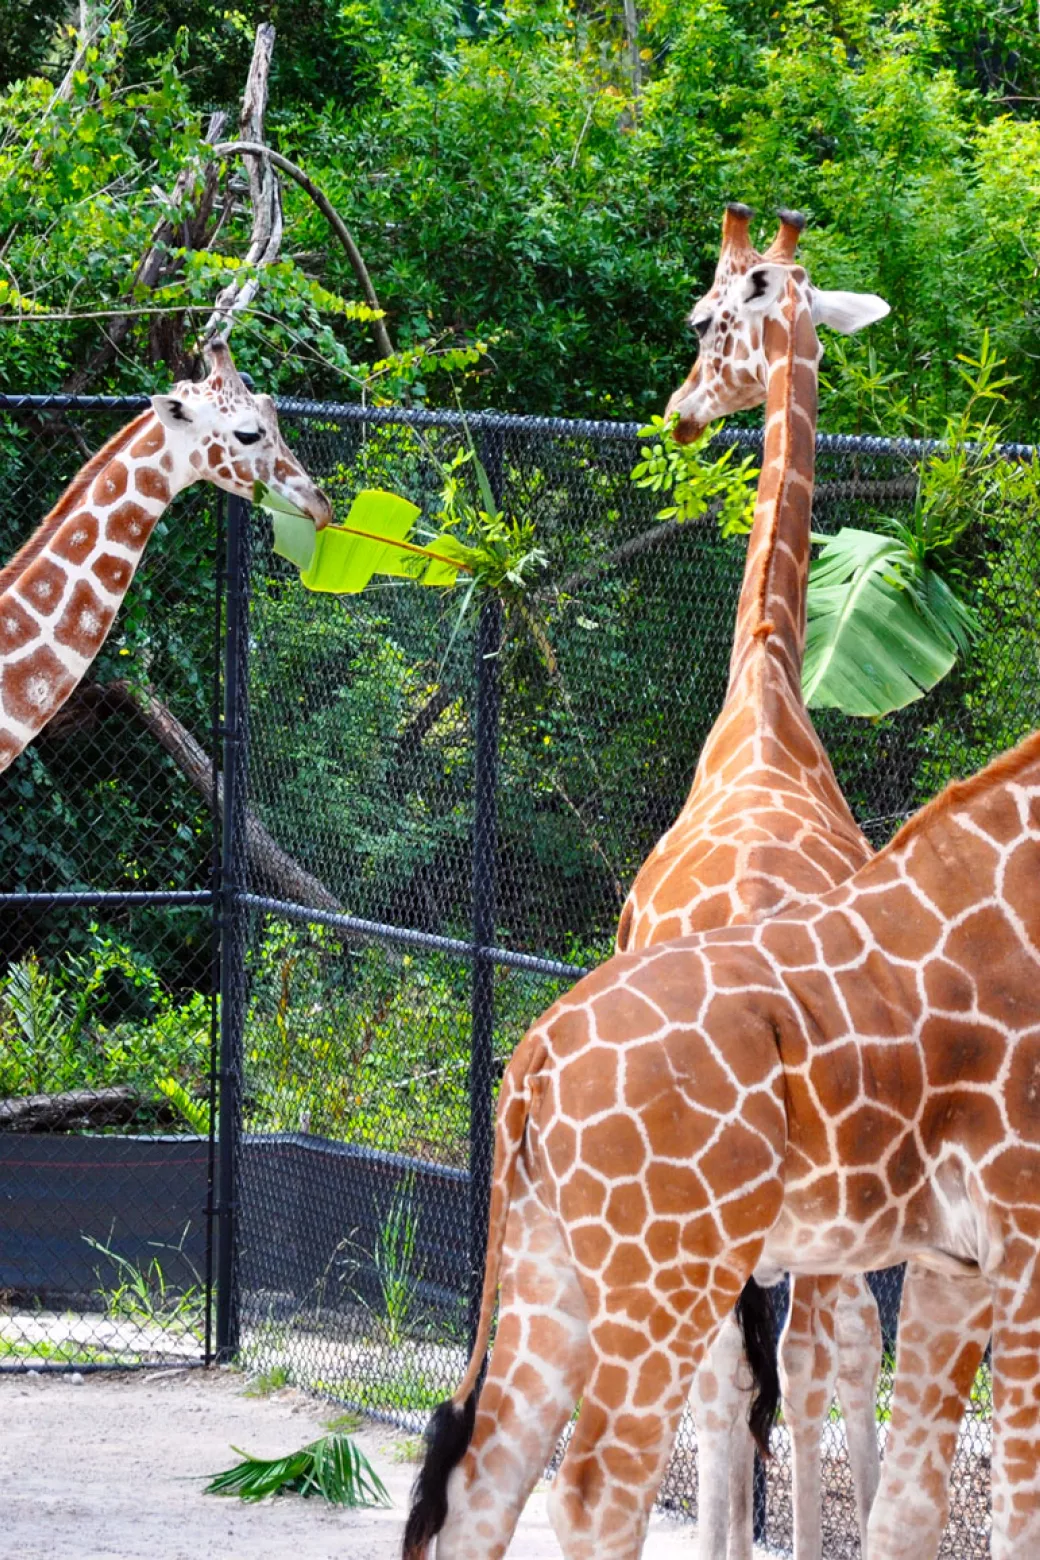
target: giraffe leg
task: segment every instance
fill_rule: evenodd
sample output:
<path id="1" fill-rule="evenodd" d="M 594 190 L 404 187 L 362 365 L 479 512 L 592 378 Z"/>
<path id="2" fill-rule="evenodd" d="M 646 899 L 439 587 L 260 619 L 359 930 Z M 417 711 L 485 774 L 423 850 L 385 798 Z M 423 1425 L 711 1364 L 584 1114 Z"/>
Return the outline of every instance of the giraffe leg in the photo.
<path id="1" fill-rule="evenodd" d="M 880 1460 L 876 1416 L 876 1405 L 882 1358 L 883 1344 L 877 1303 L 863 1276 L 856 1275 L 843 1278 L 838 1285 L 835 1300 L 835 1339 L 838 1353 L 836 1393 L 843 1412 L 850 1464 L 852 1470 L 862 1553 L 866 1554 L 869 1517 L 880 1481 Z"/>
<path id="2" fill-rule="evenodd" d="M 963 1410 L 989 1337 L 992 1321 L 991 1286 L 981 1275 L 950 1278 L 911 1261 L 907 1268 L 900 1311 L 892 1410 L 880 1488 L 869 1519 L 867 1553 L 869 1560 L 931 1560 L 937 1553 L 949 1510 L 948 1478 Z"/>
<path id="3" fill-rule="evenodd" d="M 780 1342 L 779 1354 L 783 1415 L 791 1436 L 794 1525 L 794 1553 L 798 1560 L 822 1560 L 821 1514 L 822 1490 L 821 1467 L 821 1429 L 834 1395 L 838 1366 L 838 1351 L 832 1302 L 839 1282 L 835 1277 L 792 1276 L 790 1307 Z"/>
<path id="4" fill-rule="evenodd" d="M 993 1297 L 992 1373 L 993 1381 L 992 1525 L 991 1546 L 992 1560 L 1019 1560 L 1040 1554 L 1040 1243 L 1032 1230 L 1028 1239 L 1019 1233 L 1009 1237 Z"/>
<path id="5" fill-rule="evenodd" d="M 555 1217 L 547 1212 L 533 1190 L 523 1153 L 518 1162 L 503 1257 L 500 1322 L 478 1406 L 472 1442 L 447 1484 L 448 1515 L 437 1540 L 436 1560 L 496 1560 L 504 1554 L 526 1500 L 544 1470 L 580 1394 L 590 1366 L 586 1304 Z"/>
<path id="6" fill-rule="evenodd" d="M 652 1507 L 666 1467 L 704 1341 L 688 1330 L 679 1338 L 674 1338 L 674 1317 L 670 1318 L 673 1341 L 655 1348 L 651 1331 L 646 1335 L 642 1356 L 634 1358 L 629 1346 L 622 1360 L 611 1352 L 616 1346 L 611 1335 L 632 1330 L 609 1321 L 592 1330 L 595 1362 L 582 1394 L 582 1405 L 575 1430 L 550 1495 L 549 1515 L 566 1560 L 639 1560 Z"/>
<path id="7" fill-rule="evenodd" d="M 743 1339 L 734 1313 L 729 1313 L 694 1378 L 691 1403 L 697 1434 L 698 1495 L 697 1560 L 750 1560 L 752 1552 L 752 1511 L 753 1443 L 747 1424 L 748 1393 L 751 1383 L 745 1359 Z"/>

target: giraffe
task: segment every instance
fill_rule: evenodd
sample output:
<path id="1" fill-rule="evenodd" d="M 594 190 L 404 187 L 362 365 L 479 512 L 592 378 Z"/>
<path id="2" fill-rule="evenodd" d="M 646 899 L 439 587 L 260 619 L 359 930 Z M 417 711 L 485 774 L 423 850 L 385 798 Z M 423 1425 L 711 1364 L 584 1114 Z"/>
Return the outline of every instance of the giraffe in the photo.
<path id="1" fill-rule="evenodd" d="M 765 401 L 766 441 L 723 707 L 705 743 L 685 806 L 640 870 L 622 912 L 617 939 L 619 953 L 720 926 L 761 919 L 816 896 L 849 877 L 873 852 L 851 816 L 801 694 L 814 466 L 819 349 L 816 320 L 850 333 L 885 316 L 889 307 L 875 295 L 829 294 L 812 288 L 794 258 L 805 218 L 781 209 L 779 233 L 763 256 L 749 243 L 750 208 L 733 203 L 725 211 L 720 257 L 712 288 L 694 307 L 689 319 L 701 342 L 693 370 L 669 402 L 679 441 L 688 442 L 719 416 Z M 821 1433 L 835 1390 L 844 1409 L 862 1543 L 880 1474 L 874 1407 L 881 1357 L 881 1334 L 875 1302 L 863 1277 L 795 1277 L 780 1355 L 785 1421 L 791 1434 L 796 1560 L 817 1560 L 821 1553 Z M 740 1321 L 731 1315 L 695 1377 L 693 1400 L 698 1460 L 698 1551 L 701 1560 L 748 1560 L 752 1552 L 753 1439 L 748 1427 L 746 1371 Z"/>
<path id="2" fill-rule="evenodd" d="M 206 348 L 209 376 L 198 383 L 180 382 L 114 436 L 85 465 L 31 537 L 0 572 L 0 771 L 5 770 L 50 720 L 80 682 L 104 642 L 157 520 L 177 493 L 201 478 L 242 497 L 252 497 L 254 482 L 261 481 L 305 512 L 319 529 L 331 520 L 331 507 L 281 439 L 274 404 L 268 396 L 251 394 L 236 371 L 227 344 L 217 338 Z"/>
<path id="3" fill-rule="evenodd" d="M 752 1271 L 855 1273 L 913 1258 L 940 1281 L 916 1295 L 927 1328 L 943 1324 L 942 1291 L 967 1285 L 978 1324 L 965 1349 L 974 1360 L 980 1333 L 992 1322 L 993 1429 L 991 1554 L 1001 1560 L 1040 1553 L 1040 731 L 972 778 L 950 785 L 843 885 L 764 922 L 744 923 L 614 956 L 561 997 L 527 1033 L 507 1067 L 499 1095 L 486 1275 L 475 1347 L 458 1392 L 437 1410 L 405 1537 L 406 1560 L 420 1560 L 438 1530 L 438 1560 L 500 1560 L 524 1501 L 544 1465 L 542 1449 L 581 1398 L 577 1422 L 550 1496 L 550 1517 L 567 1560 L 635 1560 L 697 1365 Z M 876 1507 L 871 1519 L 869 1560 L 908 1560 L 920 1552 L 914 1525 Z M 543 1281 L 515 1305 L 511 1269 L 529 1262 Z M 486 1385 L 475 1397 L 501 1276 L 501 1309 Z"/>

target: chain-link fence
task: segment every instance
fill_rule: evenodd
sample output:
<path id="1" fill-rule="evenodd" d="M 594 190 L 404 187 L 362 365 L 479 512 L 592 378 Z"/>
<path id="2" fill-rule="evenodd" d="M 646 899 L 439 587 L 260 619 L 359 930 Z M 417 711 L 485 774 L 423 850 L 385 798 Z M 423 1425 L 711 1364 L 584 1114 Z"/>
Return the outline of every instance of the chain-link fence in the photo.
<path id="1" fill-rule="evenodd" d="M 196 488 L 163 516 L 112 633 L 89 678 L 0 782 L 0 1369 L 94 1369 L 138 1363 L 201 1363 L 210 1356 L 213 1047 L 216 1033 L 214 892 L 217 843 L 208 799 L 216 777 L 210 746 L 219 689 L 221 505 L 213 488 Z M 33 403 L 0 399 L 0 559 L 6 561 L 29 536 L 86 459 L 139 409 L 139 402 Z M 191 734 L 193 764 L 177 764 L 167 750 L 177 733 Z"/>
<path id="2" fill-rule="evenodd" d="M 3 954 L 51 973 L 88 938 L 122 940 L 154 975 L 174 1020 L 189 997 L 210 1001 L 210 966 L 187 959 L 177 917 L 195 914 L 207 949 L 209 917 L 219 910 L 222 1058 L 167 1054 L 151 1092 L 198 1115 L 215 1096 L 206 1068 L 224 1075 L 217 1160 L 206 1173 L 229 1193 L 201 1206 L 219 1211 L 216 1341 L 247 1364 L 414 1427 L 458 1383 L 472 1330 L 483 1250 L 494 1087 L 523 1030 L 582 970 L 608 954 L 625 892 L 641 862 L 682 804 L 697 755 L 723 697 L 743 548 L 706 525 L 656 521 L 657 500 L 629 480 L 640 447 L 633 427 L 495 417 L 384 411 L 299 403 L 282 407 L 283 430 L 338 502 L 365 485 L 394 488 L 435 513 L 446 466 L 474 441 L 507 518 L 531 522 L 548 562 L 522 612 L 389 580 L 349 599 L 309 595 L 271 549 L 267 522 L 229 505 L 229 589 L 223 610 L 210 566 L 218 509 L 207 496 L 177 503 L 147 554 L 148 568 L 97 669 L 99 712 L 81 735 L 49 734 L 0 780 L 13 800 L 2 848 L 46 833 L 45 800 L 73 843 L 3 869 L 18 890 L 143 886 L 209 894 L 206 906 L 121 908 L 19 901 L 23 930 Z M 817 723 L 855 814 L 876 845 L 953 773 L 969 773 L 1040 723 L 1036 636 L 1031 611 L 1040 582 L 1040 545 L 996 517 L 972 537 L 981 636 L 965 666 L 909 710 L 870 724 L 825 713 Z M 823 531 L 909 513 L 923 446 L 837 438 L 820 440 L 814 523 Z M 987 1553 L 989 1374 L 982 1370 L 960 1441 L 946 1555 Z M 215 875 L 208 791 L 159 738 L 158 708 L 209 752 L 219 613 L 226 631 L 222 870 Z M 824 1553 L 859 1552 L 843 1428 L 836 1417 L 826 1432 Z M 782 1424 L 758 1501 L 758 1531 L 781 1549 L 791 1538 L 789 1454 Z M 684 1424 L 661 1500 L 695 1515 L 696 1465 L 692 1426 Z M 13 469 L 65 435 L 21 412 L 2 428 Z M 876 1277 L 887 1339 L 878 1433 L 887 1423 L 899 1274 Z M 141 1139 L 138 1125 L 76 1133 L 73 1143 Z M 121 684 L 154 719 L 107 709 Z M 197 1141 L 186 1117 L 147 1140 Z M 52 776 L 62 742 L 73 741 L 74 770 Z M 37 473 L 29 484 L 37 514 L 46 506 Z M 8 523 L 7 553 L 30 527 Z"/>

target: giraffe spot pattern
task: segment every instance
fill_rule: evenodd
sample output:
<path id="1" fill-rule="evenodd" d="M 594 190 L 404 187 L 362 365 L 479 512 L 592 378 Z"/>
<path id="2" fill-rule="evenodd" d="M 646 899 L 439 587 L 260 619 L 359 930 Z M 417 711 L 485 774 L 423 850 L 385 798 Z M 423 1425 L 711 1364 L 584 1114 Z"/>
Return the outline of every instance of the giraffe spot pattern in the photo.
<path id="1" fill-rule="evenodd" d="M 14 662 L 8 662 L 3 669 L 0 690 L 4 712 L 30 730 L 39 730 L 69 694 L 75 685 L 76 679 L 61 662 L 49 646 L 41 645 L 36 650 Z"/>
<path id="2" fill-rule="evenodd" d="M 92 571 L 104 588 L 113 595 L 121 595 L 128 586 L 133 574 L 133 566 L 128 560 L 112 555 L 104 555 L 92 564 Z"/>
<path id="3" fill-rule="evenodd" d="M 59 528 L 51 544 L 51 550 L 57 557 L 76 565 L 82 564 L 93 552 L 97 544 L 99 530 L 97 518 L 88 511 L 82 510 L 70 516 Z"/>
<path id="4" fill-rule="evenodd" d="M 147 499 L 164 505 L 170 500 L 170 486 L 162 471 L 151 465 L 139 466 L 134 474 L 134 485 L 137 491 Z"/>
<path id="5" fill-rule="evenodd" d="M 66 607 L 54 630 L 54 640 L 69 647 L 85 658 L 92 659 L 97 653 L 107 634 L 115 615 L 115 609 L 102 601 L 88 581 L 79 579 L 73 587 Z"/>
<path id="6" fill-rule="evenodd" d="M 127 501 L 111 512 L 106 522 L 105 538 L 134 552 L 144 548 L 158 517 L 149 515 L 141 505 L 132 501 Z"/>
<path id="7" fill-rule="evenodd" d="M 123 496 L 127 488 L 128 473 L 125 464 L 119 460 L 112 460 L 101 472 L 95 480 L 91 492 L 91 499 L 96 506 L 104 508 L 110 506 Z"/>
<path id="8" fill-rule="evenodd" d="M 53 613 L 61 601 L 67 586 L 68 577 L 64 570 L 44 553 L 32 563 L 19 578 L 15 587 L 17 592 L 40 616 L 47 617 Z"/>
<path id="9" fill-rule="evenodd" d="M 0 656 L 5 656 L 22 649 L 40 635 L 39 623 L 24 610 L 15 598 L 13 592 L 7 591 L 0 599 Z"/>

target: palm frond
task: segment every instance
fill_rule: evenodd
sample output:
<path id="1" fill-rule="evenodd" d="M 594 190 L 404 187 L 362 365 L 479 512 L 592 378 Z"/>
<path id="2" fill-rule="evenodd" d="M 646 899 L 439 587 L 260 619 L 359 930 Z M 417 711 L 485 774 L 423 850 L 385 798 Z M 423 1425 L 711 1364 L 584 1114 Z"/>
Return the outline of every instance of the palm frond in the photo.
<path id="1" fill-rule="evenodd" d="M 329 1503 L 353 1508 L 391 1504 L 388 1493 L 368 1460 L 347 1434 L 330 1433 L 295 1452 L 279 1458 L 265 1459 L 254 1457 L 233 1446 L 243 1462 L 214 1476 L 206 1487 L 206 1493 L 237 1496 L 247 1501 L 258 1501 L 275 1494 L 296 1493 L 304 1497 L 318 1495 Z"/>

